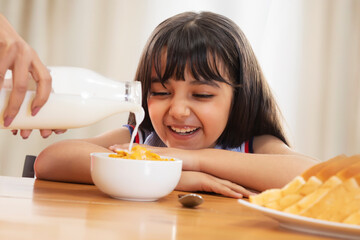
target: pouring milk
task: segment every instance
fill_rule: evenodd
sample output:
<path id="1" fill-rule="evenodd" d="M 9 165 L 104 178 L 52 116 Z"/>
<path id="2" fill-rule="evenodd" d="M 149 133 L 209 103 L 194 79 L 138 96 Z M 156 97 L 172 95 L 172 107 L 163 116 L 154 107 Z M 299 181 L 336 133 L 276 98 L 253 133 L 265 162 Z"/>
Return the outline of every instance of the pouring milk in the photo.
<path id="1" fill-rule="evenodd" d="M 67 129 L 83 127 L 93 124 L 112 115 L 123 112 L 133 112 L 135 115 L 136 125 L 131 138 L 130 150 L 138 128 L 144 117 L 144 111 L 141 105 L 141 83 L 136 81 L 122 82 L 109 79 L 90 70 L 82 68 L 68 67 L 48 67 L 53 80 L 53 91 L 50 95 L 48 100 L 36 116 L 31 116 L 31 103 L 35 96 L 35 90 L 27 90 L 22 106 L 11 125 L 5 129 Z M 5 128 L 3 124 L 3 113 L 7 104 L 10 94 L 11 88 L 5 87 L 0 90 L 0 128 Z M 11 72 L 9 70 L 5 76 L 5 80 L 11 78 Z"/>

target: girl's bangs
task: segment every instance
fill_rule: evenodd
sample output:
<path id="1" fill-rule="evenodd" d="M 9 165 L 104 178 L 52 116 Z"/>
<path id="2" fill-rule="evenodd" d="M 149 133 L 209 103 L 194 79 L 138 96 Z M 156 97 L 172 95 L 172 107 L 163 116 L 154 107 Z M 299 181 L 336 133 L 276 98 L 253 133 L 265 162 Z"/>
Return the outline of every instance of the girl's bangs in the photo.
<path id="1" fill-rule="evenodd" d="M 208 38 L 204 38 L 201 34 L 195 34 L 192 32 L 182 29 L 183 31 L 176 32 L 167 37 L 167 41 L 163 41 L 160 37 L 155 43 L 154 51 L 152 57 L 155 71 L 159 80 L 164 83 L 171 78 L 178 80 L 185 80 L 185 71 L 189 71 L 193 78 L 199 81 L 215 81 L 224 82 L 230 84 L 230 81 L 223 78 L 228 75 L 224 62 L 223 54 L 216 50 L 215 46 Z M 166 64 L 164 71 L 162 64 Z M 165 60 L 161 59 L 166 56 Z M 187 39 L 187 41 L 183 41 L 183 39 Z"/>

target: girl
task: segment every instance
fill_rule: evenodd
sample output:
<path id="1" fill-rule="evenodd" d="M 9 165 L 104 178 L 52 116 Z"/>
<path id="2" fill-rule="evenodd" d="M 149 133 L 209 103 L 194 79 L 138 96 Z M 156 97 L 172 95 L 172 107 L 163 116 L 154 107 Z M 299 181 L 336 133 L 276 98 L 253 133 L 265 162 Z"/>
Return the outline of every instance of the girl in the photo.
<path id="1" fill-rule="evenodd" d="M 294 152 L 289 146 L 280 123 L 279 111 L 250 45 L 242 32 L 236 24 L 226 17 L 210 12 L 195 13 L 187 12 L 168 18 L 156 28 L 149 39 L 142 54 L 135 78 L 142 82 L 143 100 L 142 105 L 145 111 L 145 119 L 141 124 L 138 139 L 140 144 L 145 144 L 147 148 L 159 154 L 183 159 L 183 172 L 176 190 L 214 192 L 230 197 L 239 198 L 253 194 L 248 189 L 260 191 L 270 188 L 281 187 L 306 169 L 316 163 L 312 158 Z M 133 127 L 129 125 L 93 138 L 80 140 L 68 140 L 56 143 L 43 150 L 37 158 L 35 166 L 36 176 L 40 179 L 86 183 L 92 183 L 90 172 L 90 152 L 104 152 L 127 147 Z"/>

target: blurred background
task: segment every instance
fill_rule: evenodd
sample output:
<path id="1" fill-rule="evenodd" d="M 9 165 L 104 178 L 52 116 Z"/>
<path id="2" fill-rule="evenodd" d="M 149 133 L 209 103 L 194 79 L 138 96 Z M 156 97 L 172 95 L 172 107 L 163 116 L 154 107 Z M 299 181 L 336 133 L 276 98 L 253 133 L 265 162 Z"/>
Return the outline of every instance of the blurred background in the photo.
<path id="1" fill-rule="evenodd" d="M 36 51 L 47 66 L 73 66 L 91 69 L 107 77 L 121 81 L 126 80 L 133 80 L 138 60 L 144 45 L 152 30 L 162 21 L 171 16 L 184 11 L 211 11 L 225 15 L 233 20 L 238 24 L 250 41 L 283 113 L 289 138 L 294 149 L 302 153 L 313 156 L 321 160 L 326 160 L 340 154 L 360 154 L 360 0 L 354 0 L 164 0 L 0 0 L 0 11 L 9 21 L 16 30 Z M 53 135 L 43 140 L 37 130 L 26 140 L 22 140 L 20 136 L 13 136 L 9 130 L 0 130 L 0 175 L 13 176 L 21 176 L 25 154 L 36 155 L 47 146 L 62 139 L 90 137 L 121 126 L 127 119 L 127 114 L 123 113 L 106 119 L 89 127 L 68 130 L 64 135 Z"/>

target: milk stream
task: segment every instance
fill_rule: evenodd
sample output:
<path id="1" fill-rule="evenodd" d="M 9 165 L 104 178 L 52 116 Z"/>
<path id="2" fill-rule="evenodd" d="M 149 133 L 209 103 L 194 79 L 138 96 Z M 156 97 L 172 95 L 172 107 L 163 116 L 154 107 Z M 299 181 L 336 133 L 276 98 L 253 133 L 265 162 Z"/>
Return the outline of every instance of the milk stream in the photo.
<path id="1" fill-rule="evenodd" d="M 133 143 L 135 138 L 138 132 L 138 129 L 141 122 L 143 121 L 144 117 L 144 111 L 142 107 L 141 108 L 141 109 L 138 108 L 131 111 L 135 114 L 135 116 L 136 124 L 134 130 L 132 134 L 131 139 L 129 146 L 129 151 L 130 153 L 133 145 Z"/>

